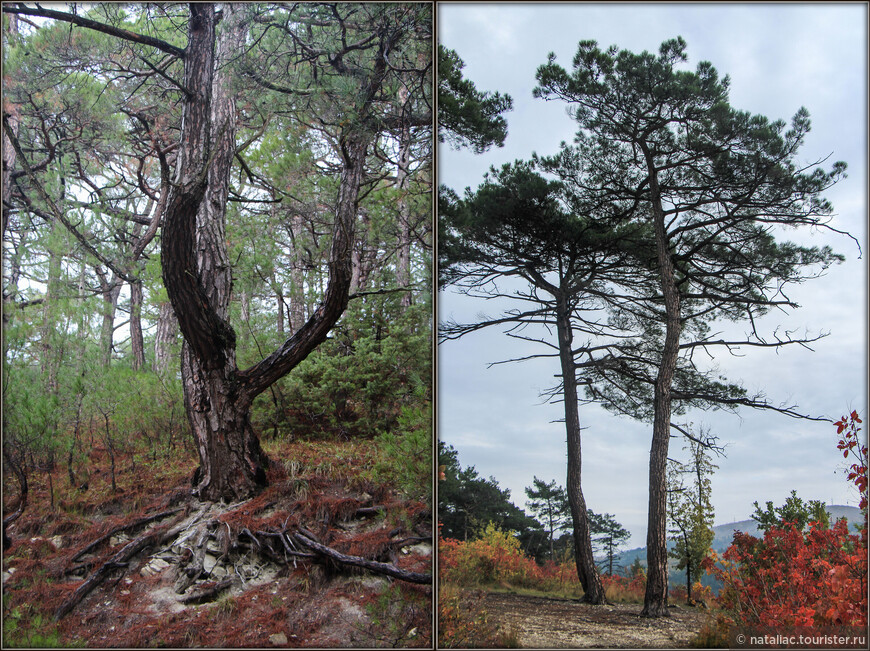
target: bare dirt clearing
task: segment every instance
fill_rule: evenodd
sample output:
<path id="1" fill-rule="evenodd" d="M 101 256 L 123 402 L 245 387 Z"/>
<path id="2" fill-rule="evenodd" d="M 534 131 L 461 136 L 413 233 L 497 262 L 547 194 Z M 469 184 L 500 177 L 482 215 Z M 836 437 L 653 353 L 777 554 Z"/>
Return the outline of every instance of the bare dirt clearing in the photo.
<path id="1" fill-rule="evenodd" d="M 617 604 L 605 606 L 592 606 L 572 600 L 485 592 L 482 604 L 489 614 L 491 621 L 506 629 L 515 631 L 522 648 L 672 648 L 687 647 L 688 643 L 700 630 L 708 616 L 706 612 L 680 607 L 672 608 L 670 618 L 651 619 L 640 617 L 641 604 Z"/>

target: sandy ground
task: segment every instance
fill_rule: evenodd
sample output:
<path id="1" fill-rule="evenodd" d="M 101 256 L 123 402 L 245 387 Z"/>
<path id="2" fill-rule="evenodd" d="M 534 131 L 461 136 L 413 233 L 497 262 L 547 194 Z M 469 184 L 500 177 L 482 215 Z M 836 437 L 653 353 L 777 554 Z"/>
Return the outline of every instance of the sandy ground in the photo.
<path id="1" fill-rule="evenodd" d="M 606 606 L 593 606 L 569 600 L 506 594 L 487 593 L 483 601 L 492 621 L 507 629 L 513 629 L 517 634 L 522 648 L 683 648 L 698 633 L 708 616 L 706 612 L 681 607 L 671 608 L 671 617 L 654 619 L 640 617 L 641 604 L 617 604 Z"/>

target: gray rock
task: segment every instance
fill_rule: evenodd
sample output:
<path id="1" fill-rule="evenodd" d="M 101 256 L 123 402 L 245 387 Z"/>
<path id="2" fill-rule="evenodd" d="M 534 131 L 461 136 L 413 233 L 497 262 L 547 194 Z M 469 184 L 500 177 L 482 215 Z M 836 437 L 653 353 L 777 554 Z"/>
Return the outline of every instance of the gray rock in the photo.
<path id="1" fill-rule="evenodd" d="M 269 636 L 269 642 L 276 646 L 283 646 L 288 643 L 288 639 L 285 633 L 278 633 Z"/>
<path id="2" fill-rule="evenodd" d="M 161 558 L 154 558 L 139 571 L 142 576 L 150 576 L 158 573 L 167 568 L 170 564 Z"/>

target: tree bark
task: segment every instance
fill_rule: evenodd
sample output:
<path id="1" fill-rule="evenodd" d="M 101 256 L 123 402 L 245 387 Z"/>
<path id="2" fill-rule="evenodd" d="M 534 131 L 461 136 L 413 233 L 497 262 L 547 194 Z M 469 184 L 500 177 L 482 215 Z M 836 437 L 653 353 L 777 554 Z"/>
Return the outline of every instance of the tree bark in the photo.
<path id="1" fill-rule="evenodd" d="M 110 366 L 113 346 L 114 322 L 118 299 L 120 294 L 121 284 L 117 278 L 107 279 L 106 274 L 97 266 L 96 271 L 99 279 L 103 298 L 101 331 L 100 340 L 103 366 Z"/>
<path id="2" fill-rule="evenodd" d="M 410 216 L 410 206 L 408 194 L 409 178 L 408 170 L 410 158 L 411 138 L 411 132 L 409 124 L 403 120 L 399 141 L 399 155 L 396 178 L 396 183 L 398 192 L 399 224 L 399 233 L 397 267 L 397 285 L 401 288 L 409 287 L 411 283 L 411 265 L 410 261 L 411 251 Z M 402 103 L 402 113 L 405 114 L 409 109 L 407 100 L 408 96 L 407 88 L 403 86 L 399 92 L 399 98 Z M 410 290 L 401 293 L 401 305 L 406 308 L 412 304 L 412 294 Z"/>
<path id="3" fill-rule="evenodd" d="M 183 127 L 175 177 L 163 221 L 162 260 L 164 283 L 183 335 L 182 372 L 186 409 L 200 457 L 200 466 L 194 475 L 194 494 L 207 501 L 245 499 L 266 484 L 265 471 L 269 463 L 250 424 L 249 411 L 253 399 L 286 374 L 322 342 L 347 306 L 351 274 L 351 250 L 367 151 L 375 135 L 366 125 L 370 103 L 379 91 L 387 71 L 386 57 L 383 52 L 362 87 L 360 122 L 348 125 L 338 137 L 342 166 L 325 295 L 322 303 L 303 326 L 272 354 L 246 371 L 237 370 L 235 356 L 235 333 L 227 321 L 232 282 L 223 230 L 230 172 L 234 155 L 235 109 L 229 81 L 229 61 L 241 48 L 244 27 L 240 24 L 245 5 L 224 4 L 222 29 L 215 56 L 215 10 L 211 4 L 190 4 L 189 39 L 185 50 Z"/>
<path id="4" fill-rule="evenodd" d="M 290 226 L 295 249 L 290 267 L 290 277 L 291 283 L 289 292 L 288 329 L 291 333 L 300 328 L 305 321 L 306 316 L 304 283 L 305 279 L 301 251 L 302 251 L 301 240 L 303 234 L 302 215 L 295 211 L 290 218 Z"/>
<path id="5" fill-rule="evenodd" d="M 141 281 L 138 281 L 130 283 L 131 296 L 130 305 L 130 326 L 132 357 L 132 366 L 134 370 L 139 370 L 145 367 L 144 343 L 144 339 L 141 322 L 141 311 L 143 300 L 143 289 Z"/>
<path id="6" fill-rule="evenodd" d="M 559 353 L 563 382 L 563 392 L 568 455 L 566 489 L 572 517 L 575 554 L 575 563 L 579 579 L 584 591 L 583 601 L 592 604 L 606 604 L 605 591 L 594 562 L 586 505 L 581 486 L 581 438 L 577 394 L 576 372 L 571 346 L 573 338 L 570 320 L 570 310 L 567 297 L 561 292 L 556 296 L 557 304 L 557 333 L 559 345 Z"/>
<path id="7" fill-rule="evenodd" d="M 154 371 L 159 375 L 163 375 L 169 370 L 169 362 L 171 358 L 171 348 L 176 339 L 178 331 L 177 321 L 171 303 L 167 302 L 163 302 L 159 304 L 159 309 L 155 342 L 155 348 Z"/>
<path id="8" fill-rule="evenodd" d="M 11 175 L 15 165 L 16 152 L 4 129 L 2 137 L 2 206 L 0 206 L 0 215 L 2 215 L 2 235 L 4 242 L 8 221 L 7 206 L 9 206 L 12 192 Z M 17 135 L 20 118 L 19 119 L 17 107 L 6 96 L 3 110 L 8 112 L 8 124 L 13 133 Z M 18 29 L 18 22 L 17 15 L 9 14 L 8 29 L 3 32 L 3 46 L 9 46 L 17 39 Z"/>
<path id="9" fill-rule="evenodd" d="M 185 119 L 191 128 L 184 133 L 177 174 L 182 190 L 169 200 L 170 208 L 164 228 L 164 277 L 183 336 L 181 367 L 185 406 L 201 463 L 194 475 L 194 494 L 206 501 L 247 499 L 266 484 L 265 472 L 269 462 L 252 429 L 249 417 L 251 398 L 236 384 L 235 335 L 227 320 L 232 289 L 232 276 L 226 249 L 225 218 L 230 172 L 235 151 L 236 113 L 234 99 L 230 94 L 229 60 L 239 49 L 244 30 L 240 20 L 240 9 L 233 5 L 224 5 L 222 36 L 216 40 L 214 6 L 191 4 L 190 40 L 185 61 L 185 85 L 194 95 L 185 105 Z"/>
<path id="10" fill-rule="evenodd" d="M 670 253 L 658 180 L 653 158 L 645 143 L 641 143 L 649 171 L 650 189 L 656 247 L 666 314 L 666 329 L 661 361 L 654 386 L 654 418 L 649 470 L 649 500 L 647 550 L 648 571 L 644 605 L 641 615 L 648 617 L 669 616 L 668 605 L 668 557 L 666 545 L 667 495 L 667 457 L 670 434 L 671 408 L 671 389 L 679 351 L 679 342 L 681 331 L 680 300 Z"/>

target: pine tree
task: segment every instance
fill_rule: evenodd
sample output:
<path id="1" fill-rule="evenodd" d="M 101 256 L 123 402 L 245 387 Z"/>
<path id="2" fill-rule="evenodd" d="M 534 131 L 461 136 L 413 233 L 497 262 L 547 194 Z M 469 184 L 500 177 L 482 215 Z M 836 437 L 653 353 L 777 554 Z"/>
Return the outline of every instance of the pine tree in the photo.
<path id="1" fill-rule="evenodd" d="M 566 101 L 578 123 L 577 147 L 564 147 L 564 158 L 587 168 L 574 192 L 591 202 L 615 207 L 614 217 L 646 226 L 636 232 L 636 268 L 658 276 L 657 292 L 632 296 L 638 306 L 645 303 L 662 329 L 660 343 L 635 371 L 635 382 L 651 388 L 653 408 L 649 482 L 648 575 L 643 616 L 667 616 L 666 469 L 674 399 L 686 399 L 733 408 L 742 404 L 776 409 L 795 416 L 792 408 L 779 408 L 763 400 L 693 389 L 674 390 L 681 351 L 745 345 L 774 347 L 805 342 L 776 340 L 770 342 L 754 329 L 745 342 L 682 339 L 689 323 L 717 318 L 751 321 L 775 307 L 797 307 L 782 292 L 784 286 L 810 279 L 842 257 L 825 248 L 804 247 L 776 241 L 772 226 L 805 226 L 830 228 L 831 204 L 820 196 L 843 175 L 846 163 L 836 162 L 829 171 L 797 162 L 797 151 L 810 127 L 808 112 L 800 108 L 787 131 L 785 123 L 735 110 L 728 102 L 729 82 L 708 62 L 699 63 L 694 73 L 677 69 L 686 58 L 686 44 L 680 37 L 663 43 L 657 56 L 646 51 L 638 55 L 614 46 L 602 51 L 594 41 L 580 41 L 570 74 L 555 62 L 555 54 L 537 71 L 536 97 Z"/>
<path id="2" fill-rule="evenodd" d="M 671 524 L 670 533 L 675 546 L 668 553 L 678 561 L 677 568 L 686 572 L 687 603 L 692 604 L 692 584 L 701 576 L 701 563 L 708 555 L 713 539 L 714 511 L 711 500 L 711 486 L 710 477 L 717 466 L 711 463 L 707 449 L 698 442 L 690 440 L 684 448 L 689 450 L 690 458 L 685 464 L 669 458 L 668 487 L 668 517 Z"/>
<path id="3" fill-rule="evenodd" d="M 548 483 L 534 476 L 532 486 L 524 488 L 529 499 L 528 506 L 532 512 L 547 528 L 549 540 L 549 552 L 550 560 L 554 560 L 554 533 L 566 528 L 570 520 L 570 512 L 566 490 L 554 480 Z"/>

